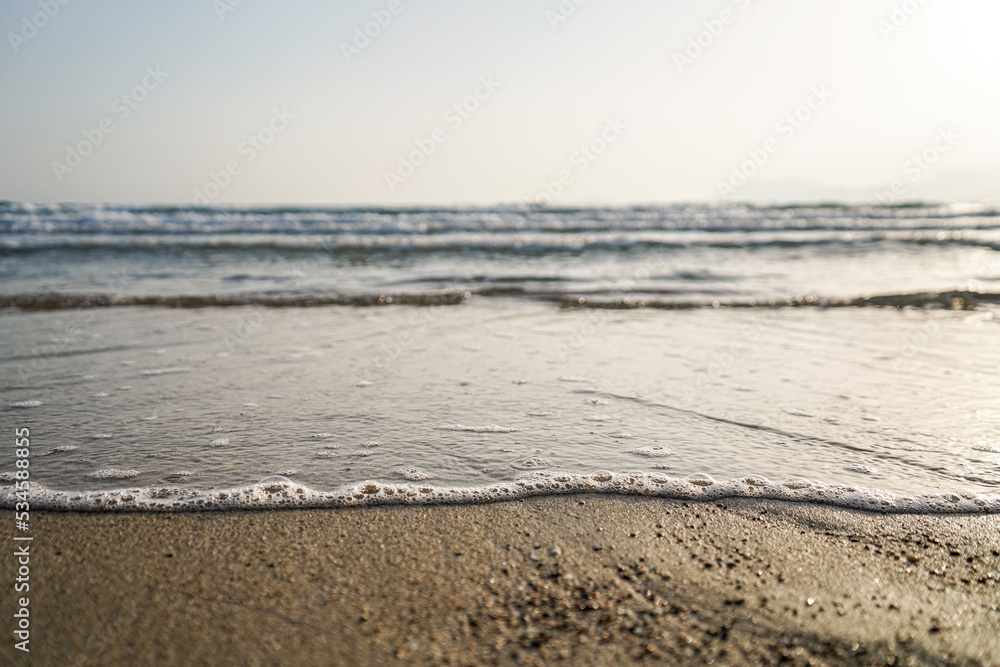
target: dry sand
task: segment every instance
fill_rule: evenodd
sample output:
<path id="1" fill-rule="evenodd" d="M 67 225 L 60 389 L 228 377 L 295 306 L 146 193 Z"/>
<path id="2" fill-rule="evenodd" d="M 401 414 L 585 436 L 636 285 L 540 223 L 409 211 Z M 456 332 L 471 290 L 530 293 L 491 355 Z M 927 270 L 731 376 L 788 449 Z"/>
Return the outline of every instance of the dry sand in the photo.
<path id="1" fill-rule="evenodd" d="M 31 665 L 111 664 L 533 664 L 609 664 L 656 660 L 672 664 L 1000 664 L 1000 516 L 882 516 L 808 505 L 744 500 L 705 504 L 636 498 L 576 496 L 472 506 L 157 515 L 37 514 L 33 516 Z M 5 630 L 0 663 L 24 664 Z M 13 609 L 13 592 L 4 585 L 3 610 Z M 14 562 L 6 548 L 2 572 L 13 572 Z"/>

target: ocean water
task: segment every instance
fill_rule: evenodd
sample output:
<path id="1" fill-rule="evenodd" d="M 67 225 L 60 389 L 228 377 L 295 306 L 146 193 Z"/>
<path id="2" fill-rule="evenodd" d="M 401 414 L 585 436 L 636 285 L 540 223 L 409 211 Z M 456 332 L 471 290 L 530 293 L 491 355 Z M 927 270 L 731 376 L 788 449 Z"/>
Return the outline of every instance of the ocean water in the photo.
<path id="1" fill-rule="evenodd" d="M 463 502 L 593 490 L 691 499 L 745 496 L 809 500 L 882 511 L 1000 512 L 1000 209 L 982 204 L 782 207 L 679 205 L 659 207 L 553 210 L 522 207 L 411 209 L 221 209 L 42 205 L 0 204 L 0 404 L 10 442 L 0 449 L 0 506 L 14 506 L 14 428 L 30 428 L 32 507 L 110 511 Z"/>

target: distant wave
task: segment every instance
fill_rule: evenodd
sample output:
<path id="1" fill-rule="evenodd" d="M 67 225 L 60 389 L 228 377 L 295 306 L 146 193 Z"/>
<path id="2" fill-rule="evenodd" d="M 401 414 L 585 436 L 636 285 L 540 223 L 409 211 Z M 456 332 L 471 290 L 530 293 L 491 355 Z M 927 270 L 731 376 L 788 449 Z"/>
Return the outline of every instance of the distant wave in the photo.
<path id="1" fill-rule="evenodd" d="M 282 295 L 253 293 L 230 295 L 125 295 L 57 293 L 0 295 L 0 308 L 14 308 L 22 310 L 50 310 L 147 306 L 166 308 L 192 308 L 257 306 L 272 308 L 297 308 L 331 306 L 375 307 L 390 306 L 432 306 L 457 305 L 474 296 L 486 298 L 513 297 L 556 304 L 564 308 L 693 310 L 698 309 L 858 308 L 863 307 L 905 308 L 941 308 L 955 310 L 969 310 L 1000 304 L 1000 293 L 986 293 L 970 291 L 953 291 L 847 297 L 799 296 L 787 299 L 735 300 L 670 300 L 648 295 L 616 295 L 611 293 L 589 292 L 585 293 L 531 290 L 517 286 L 498 286 L 451 292 L 341 295 L 337 294 L 292 294 Z"/>
<path id="2" fill-rule="evenodd" d="M 0 202 L 0 232 L 5 234 L 162 235 L 209 234 L 357 234 L 368 235 L 437 233 L 442 231 L 579 233 L 598 231 L 701 231 L 705 232 L 820 231 L 926 230 L 940 227 L 943 220 L 951 229 L 997 229 L 1000 205 L 989 204 L 811 205 L 766 206 L 743 204 L 675 204 L 659 206 L 549 208 L 521 205 L 485 207 L 190 207 L 180 206 L 142 207 L 64 204 L 40 205 Z"/>
<path id="3" fill-rule="evenodd" d="M 941 231 L 938 227 L 922 230 L 715 230 L 635 230 L 630 232 L 581 229 L 554 231 L 542 230 L 444 232 L 322 235 L 289 232 L 277 233 L 181 234 L 106 233 L 96 234 L 7 234 L 0 238 L 0 255 L 18 255 L 56 251 L 69 252 L 107 251 L 128 253 L 145 252 L 273 252 L 291 255 L 309 253 L 337 256 L 382 258 L 388 256 L 462 254 L 533 256 L 607 252 L 658 251 L 705 249 L 743 249 L 852 248 L 896 245 L 900 246 L 971 247 L 1000 251 L 1000 226 Z"/>

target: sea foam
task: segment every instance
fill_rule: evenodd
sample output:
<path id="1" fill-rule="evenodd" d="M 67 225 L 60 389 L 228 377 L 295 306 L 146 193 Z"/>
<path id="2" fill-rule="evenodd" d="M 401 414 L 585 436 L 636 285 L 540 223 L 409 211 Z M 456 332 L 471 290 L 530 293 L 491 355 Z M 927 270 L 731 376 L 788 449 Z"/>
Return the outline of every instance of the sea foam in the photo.
<path id="1" fill-rule="evenodd" d="M 279 475 L 270 476 L 253 485 L 227 489 L 201 490 L 178 487 L 153 487 L 83 492 L 58 491 L 32 482 L 28 498 L 35 510 L 115 512 L 164 512 L 327 508 L 363 506 L 465 504 L 487 503 L 543 496 L 574 494 L 609 494 L 692 501 L 715 501 L 730 498 L 750 498 L 813 503 L 887 514 L 914 513 L 919 514 L 1000 513 L 1000 493 L 976 493 L 971 491 L 910 495 L 843 484 L 831 484 L 794 477 L 778 483 L 757 475 L 718 482 L 706 474 L 693 474 L 683 479 L 656 473 L 616 473 L 601 471 L 589 474 L 564 474 L 538 471 L 524 474 L 516 480 L 482 487 L 439 487 L 427 484 L 364 481 L 331 491 L 315 490 Z M 11 486 L 0 487 L 0 509 L 13 509 L 18 499 Z"/>

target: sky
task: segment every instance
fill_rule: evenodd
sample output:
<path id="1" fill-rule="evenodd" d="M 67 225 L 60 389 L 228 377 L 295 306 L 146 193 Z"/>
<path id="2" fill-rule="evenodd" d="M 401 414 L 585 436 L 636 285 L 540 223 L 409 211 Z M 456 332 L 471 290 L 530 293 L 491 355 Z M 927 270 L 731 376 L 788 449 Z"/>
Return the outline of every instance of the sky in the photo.
<path id="1" fill-rule="evenodd" d="M 0 200 L 43 202 L 359 205 L 539 203 L 552 206 L 730 200 L 775 201 L 880 201 L 1000 199 L 1000 39 L 1000 3 L 983 0 L 615 0 L 376 0 L 354 1 L 201 0 L 149 1 L 7 0 L 0 12 Z"/>

